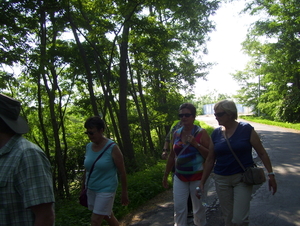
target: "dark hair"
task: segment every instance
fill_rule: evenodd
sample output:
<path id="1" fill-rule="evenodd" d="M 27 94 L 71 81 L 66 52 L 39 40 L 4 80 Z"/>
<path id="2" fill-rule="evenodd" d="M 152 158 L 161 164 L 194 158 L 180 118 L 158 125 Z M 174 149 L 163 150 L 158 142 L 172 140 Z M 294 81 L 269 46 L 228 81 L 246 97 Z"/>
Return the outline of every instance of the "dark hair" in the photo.
<path id="1" fill-rule="evenodd" d="M 189 110 L 190 110 L 191 114 L 194 116 L 196 116 L 196 109 L 194 105 L 190 103 L 185 103 L 181 105 L 180 104 L 179 110 L 181 110 L 185 108 Z"/>
<path id="2" fill-rule="evenodd" d="M 103 129 L 104 132 L 105 128 L 105 123 L 103 119 L 102 119 L 98 116 L 93 116 L 89 118 L 88 118 L 85 123 L 84 126 L 87 129 L 91 129 L 95 127 L 96 127 L 98 131 L 99 130 Z"/>

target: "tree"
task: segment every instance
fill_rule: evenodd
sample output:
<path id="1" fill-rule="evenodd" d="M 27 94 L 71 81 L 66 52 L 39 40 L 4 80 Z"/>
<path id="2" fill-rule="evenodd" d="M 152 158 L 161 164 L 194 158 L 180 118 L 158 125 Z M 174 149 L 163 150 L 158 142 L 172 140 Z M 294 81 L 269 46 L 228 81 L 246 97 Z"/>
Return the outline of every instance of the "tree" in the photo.
<path id="1" fill-rule="evenodd" d="M 94 115 L 101 115 L 107 123 L 107 136 L 117 141 L 124 154 L 129 171 L 138 170 L 142 163 L 149 164 L 150 158 L 155 160 L 158 156 L 157 151 L 161 146 L 167 128 L 176 118 L 178 107 L 185 98 L 179 91 L 191 89 L 197 78 L 204 76 L 208 65 L 194 62 L 195 56 L 201 56 L 205 51 L 205 43 L 208 38 L 208 34 L 214 27 L 208 17 L 218 8 L 218 1 L 214 0 L 204 1 L 194 0 L 130 1 L 117 0 L 113 1 L 78 0 L 62 1 L 51 0 L 43 1 L 38 0 L 32 1 L 24 0 L 22 1 L 1 1 L 1 12 L 5 17 L 5 21 L 0 24 L 1 31 L 4 35 L 1 41 L 1 64 L 5 65 L 1 71 L 0 78 L 11 78 L 0 83 L 1 90 L 19 97 L 27 107 L 23 112 L 33 126 L 28 136 L 41 146 L 53 164 L 54 180 L 57 194 L 64 197 L 69 195 L 68 180 L 74 173 L 73 157 L 69 154 L 75 150 L 78 158 L 83 156 L 85 143 L 84 134 L 80 133 L 85 118 Z M 11 75 L 4 69 L 16 63 L 20 65 L 21 73 Z M 138 153 L 143 161 L 135 160 Z M 79 134 L 74 135 L 74 127 Z M 68 40 L 66 34 L 73 36 Z M 78 165 L 83 161 L 77 160 Z M 77 143 L 73 137 L 78 138 Z"/>
<path id="2" fill-rule="evenodd" d="M 243 72 L 239 72 L 234 76 L 240 81 L 244 81 L 245 78 L 257 78 L 258 83 L 252 83 L 251 85 L 256 91 L 256 95 L 250 95 L 251 90 L 246 90 L 248 84 L 244 84 L 244 88 L 240 92 L 246 94 L 248 97 L 253 96 L 250 99 L 242 98 L 247 104 L 256 106 L 257 110 L 266 116 L 272 119 L 293 122 L 300 122 L 299 111 L 300 102 L 297 101 L 300 93 L 300 51 L 298 51 L 300 44 L 300 36 L 299 32 L 300 26 L 299 18 L 300 8 L 299 2 L 295 0 L 289 1 L 279 1 L 275 0 L 269 1 L 260 1 L 256 0 L 249 3 L 244 12 L 250 12 L 251 14 L 264 13 L 265 17 L 253 25 L 248 35 L 246 40 L 243 44 L 244 50 L 254 59 L 249 64 L 248 68 Z M 254 98 L 258 101 L 253 102 Z"/>

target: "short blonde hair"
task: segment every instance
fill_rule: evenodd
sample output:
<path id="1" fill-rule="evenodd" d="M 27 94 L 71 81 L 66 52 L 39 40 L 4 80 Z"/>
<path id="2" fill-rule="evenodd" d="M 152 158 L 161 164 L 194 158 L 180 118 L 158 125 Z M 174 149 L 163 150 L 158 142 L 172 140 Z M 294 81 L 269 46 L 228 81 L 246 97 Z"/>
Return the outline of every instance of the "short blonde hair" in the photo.
<path id="1" fill-rule="evenodd" d="M 228 100 L 222 100 L 215 104 L 214 109 L 214 110 L 218 109 L 222 109 L 224 111 L 229 115 L 233 115 L 235 120 L 236 120 L 238 116 L 236 104 L 232 101 Z"/>

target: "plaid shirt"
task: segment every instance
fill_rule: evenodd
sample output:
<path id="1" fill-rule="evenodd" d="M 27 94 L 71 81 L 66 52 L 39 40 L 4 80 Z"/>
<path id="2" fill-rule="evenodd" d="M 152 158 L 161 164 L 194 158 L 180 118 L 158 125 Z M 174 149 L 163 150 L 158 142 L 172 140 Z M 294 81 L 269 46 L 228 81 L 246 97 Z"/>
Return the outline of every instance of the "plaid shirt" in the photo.
<path id="1" fill-rule="evenodd" d="M 37 146 L 19 135 L 16 135 L 7 142 L 5 146 L 0 149 L 0 226 L 32 226 L 34 223 L 34 215 L 29 207 L 45 203 L 53 203 L 54 199 L 51 166 L 44 152 Z"/>

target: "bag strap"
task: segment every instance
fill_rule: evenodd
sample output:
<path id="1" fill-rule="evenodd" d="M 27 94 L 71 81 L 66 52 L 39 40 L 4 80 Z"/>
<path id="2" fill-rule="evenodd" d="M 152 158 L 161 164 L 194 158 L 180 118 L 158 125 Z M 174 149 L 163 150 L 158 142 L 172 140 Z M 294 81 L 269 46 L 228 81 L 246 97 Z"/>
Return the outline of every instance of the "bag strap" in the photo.
<path id="1" fill-rule="evenodd" d="M 227 138 L 226 133 L 224 130 L 222 131 L 226 141 L 227 141 L 227 143 L 232 153 L 239 164 L 244 171 L 246 171 L 245 167 L 243 165 L 240 160 L 239 160 L 237 156 L 233 150 L 228 139 Z"/>
<path id="2" fill-rule="evenodd" d="M 185 146 L 180 152 L 177 156 L 177 158 L 181 155 L 188 146 L 190 146 L 190 144 L 189 144 Z"/>
<path id="3" fill-rule="evenodd" d="M 197 134 L 202 131 L 202 128 L 198 126 L 197 125 L 197 129 L 194 133 L 193 135 L 195 138 L 196 134 Z M 183 148 L 177 156 L 178 159 L 178 155 L 179 157 L 190 144 L 189 144 Z"/>
<path id="4" fill-rule="evenodd" d="M 110 142 L 112 143 L 108 144 L 104 150 L 97 158 L 94 162 L 91 168 L 87 181 L 86 186 L 88 186 L 88 181 L 89 183 L 90 176 L 93 171 L 94 167 L 96 163 L 102 156 L 107 149 L 113 144 L 115 144 L 115 142 Z"/>

